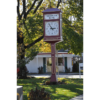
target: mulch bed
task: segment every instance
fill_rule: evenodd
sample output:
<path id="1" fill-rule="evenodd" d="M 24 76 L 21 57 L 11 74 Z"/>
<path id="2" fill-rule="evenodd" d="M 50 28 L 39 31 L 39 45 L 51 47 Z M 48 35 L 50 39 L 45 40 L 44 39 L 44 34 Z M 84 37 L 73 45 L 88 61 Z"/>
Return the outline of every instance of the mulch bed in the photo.
<path id="1" fill-rule="evenodd" d="M 57 81 L 59 82 L 54 82 L 47 81 L 41 85 L 56 85 L 67 84 L 65 82 Z"/>
<path id="2" fill-rule="evenodd" d="M 23 77 L 17 77 L 17 79 L 27 79 L 36 78 L 34 77 L 25 77 L 21 76 Z"/>

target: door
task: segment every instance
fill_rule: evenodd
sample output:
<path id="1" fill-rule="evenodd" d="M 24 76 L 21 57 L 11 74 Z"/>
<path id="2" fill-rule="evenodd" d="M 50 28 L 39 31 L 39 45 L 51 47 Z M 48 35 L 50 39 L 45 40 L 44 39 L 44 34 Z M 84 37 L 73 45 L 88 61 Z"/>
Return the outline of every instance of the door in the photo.
<path id="1" fill-rule="evenodd" d="M 67 65 L 67 57 L 65 57 L 65 71 L 66 73 Z"/>
<path id="2" fill-rule="evenodd" d="M 43 58 L 43 70 L 45 74 L 46 72 L 46 58 Z"/>

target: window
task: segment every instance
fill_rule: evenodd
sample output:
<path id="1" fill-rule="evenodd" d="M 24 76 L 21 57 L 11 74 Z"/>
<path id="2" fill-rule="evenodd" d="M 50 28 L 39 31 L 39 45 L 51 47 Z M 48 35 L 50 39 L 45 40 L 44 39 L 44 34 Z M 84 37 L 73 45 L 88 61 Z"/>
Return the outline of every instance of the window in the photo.
<path id="1" fill-rule="evenodd" d="M 58 66 L 62 66 L 63 64 L 63 58 L 58 58 Z"/>
<path id="2" fill-rule="evenodd" d="M 62 66 L 63 64 L 63 58 L 58 58 L 58 66 Z M 47 58 L 47 66 L 52 66 L 52 62 L 51 58 Z M 57 59 L 55 59 L 56 63 L 57 66 Z"/>
<path id="3" fill-rule="evenodd" d="M 52 58 L 47 58 L 47 66 L 52 66 L 51 59 Z"/>

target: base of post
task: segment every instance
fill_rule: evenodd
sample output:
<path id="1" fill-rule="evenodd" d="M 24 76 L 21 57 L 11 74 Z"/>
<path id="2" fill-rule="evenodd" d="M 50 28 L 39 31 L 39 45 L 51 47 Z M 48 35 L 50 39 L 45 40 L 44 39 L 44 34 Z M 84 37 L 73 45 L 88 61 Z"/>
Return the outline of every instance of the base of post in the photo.
<path id="1" fill-rule="evenodd" d="M 58 83 L 57 82 L 56 74 L 52 74 L 51 77 L 50 82 Z"/>
<path id="2" fill-rule="evenodd" d="M 59 83 L 57 82 L 50 82 L 50 85 L 57 85 Z"/>

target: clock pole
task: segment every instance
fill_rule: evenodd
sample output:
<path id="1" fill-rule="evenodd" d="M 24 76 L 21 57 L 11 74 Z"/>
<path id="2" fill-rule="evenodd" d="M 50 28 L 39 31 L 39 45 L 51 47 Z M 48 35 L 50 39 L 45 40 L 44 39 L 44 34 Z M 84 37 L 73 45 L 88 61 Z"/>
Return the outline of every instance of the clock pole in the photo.
<path id="1" fill-rule="evenodd" d="M 56 49 L 55 48 L 55 44 L 57 43 L 53 42 L 51 44 L 51 56 L 52 62 L 51 75 L 52 73 L 50 81 L 51 82 L 57 83 L 56 72 L 55 57 Z"/>
<path id="2" fill-rule="evenodd" d="M 59 42 L 63 41 L 62 36 L 62 11 L 60 9 L 56 8 L 50 8 L 43 11 L 43 19 L 44 33 L 44 41 L 50 43 L 51 43 L 51 57 L 52 61 L 51 72 L 51 77 L 50 82 L 55 84 L 56 83 L 57 83 L 56 71 L 56 67 L 55 54 L 56 53 L 55 44 Z"/>

